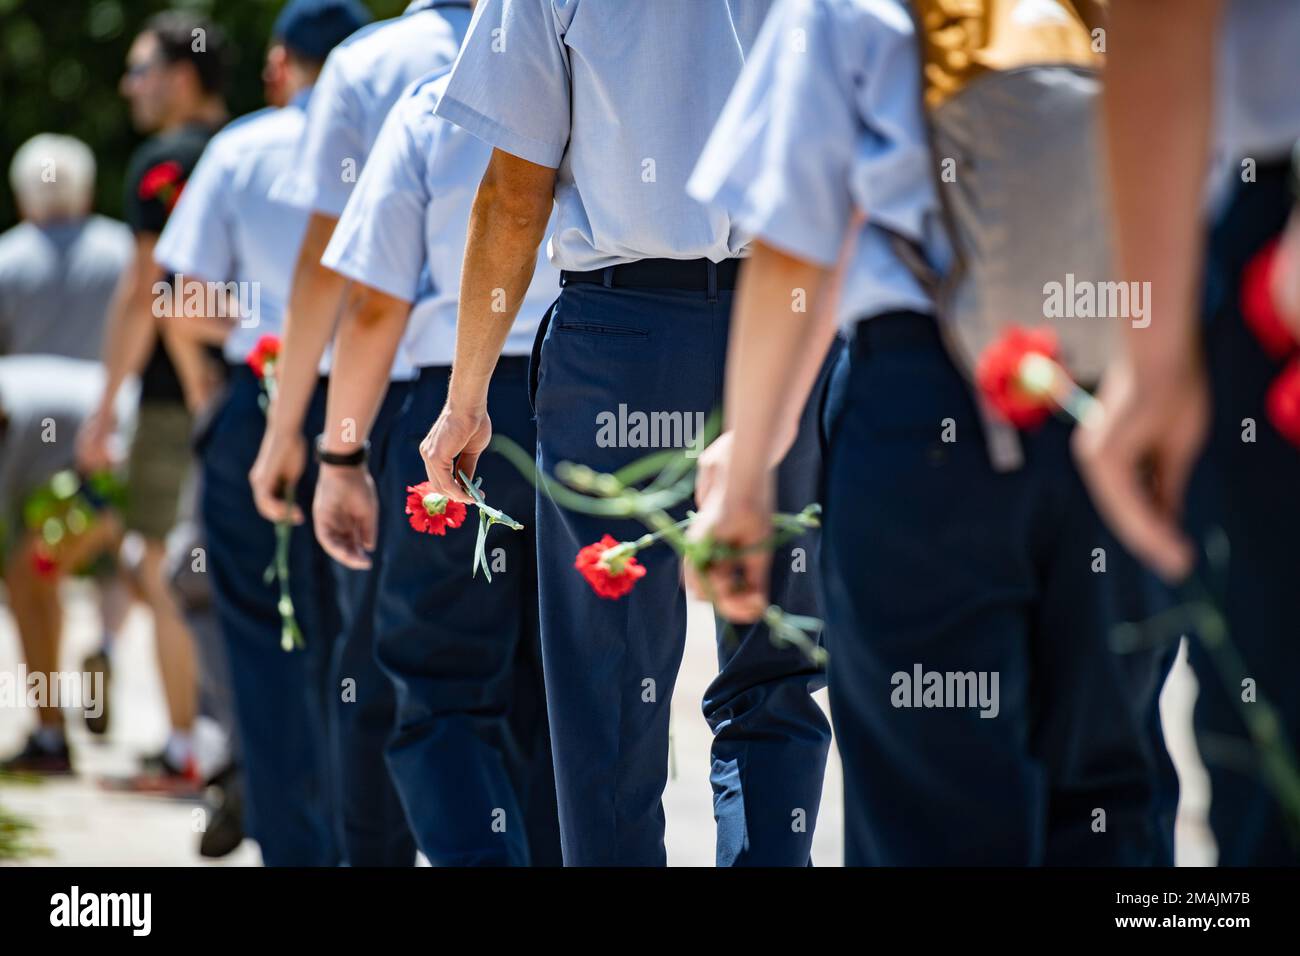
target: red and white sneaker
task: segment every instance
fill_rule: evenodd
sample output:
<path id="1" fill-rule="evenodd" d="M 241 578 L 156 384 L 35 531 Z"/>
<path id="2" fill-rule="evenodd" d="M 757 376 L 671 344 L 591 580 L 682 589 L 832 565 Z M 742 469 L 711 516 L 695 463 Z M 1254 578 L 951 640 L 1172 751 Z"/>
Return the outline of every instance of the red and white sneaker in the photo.
<path id="1" fill-rule="evenodd" d="M 183 767 L 177 767 L 169 761 L 164 752 L 144 757 L 141 772 L 131 777 L 105 778 L 100 782 L 103 788 L 114 791 L 156 795 L 182 799 L 198 799 L 203 796 L 204 782 L 198 771 L 196 762 L 191 756 Z"/>

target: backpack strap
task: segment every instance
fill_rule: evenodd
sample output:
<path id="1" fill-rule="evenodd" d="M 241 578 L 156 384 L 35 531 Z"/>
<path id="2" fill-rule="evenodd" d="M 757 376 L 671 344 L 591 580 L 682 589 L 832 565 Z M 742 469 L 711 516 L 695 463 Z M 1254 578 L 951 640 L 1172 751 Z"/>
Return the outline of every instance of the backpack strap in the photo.
<path id="1" fill-rule="evenodd" d="M 949 292 L 955 286 L 966 267 L 959 236 L 944 188 L 931 115 L 927 102 L 927 48 L 925 16 L 919 7 L 935 0 L 909 0 L 908 7 L 912 16 L 918 47 L 921 80 L 918 104 L 924 122 L 931 161 L 932 177 L 941 220 L 952 252 L 952 261 L 946 274 L 942 276 L 930 265 L 918 243 L 891 230 L 886 230 L 895 253 L 930 297 L 935 307 L 938 326 L 947 351 L 955 366 L 968 381 L 981 423 L 990 462 L 995 471 L 1006 472 L 1017 470 L 1024 465 L 1024 454 L 1019 434 L 1014 426 L 1000 418 L 974 385 L 968 358 L 953 337 L 943 315 Z"/>

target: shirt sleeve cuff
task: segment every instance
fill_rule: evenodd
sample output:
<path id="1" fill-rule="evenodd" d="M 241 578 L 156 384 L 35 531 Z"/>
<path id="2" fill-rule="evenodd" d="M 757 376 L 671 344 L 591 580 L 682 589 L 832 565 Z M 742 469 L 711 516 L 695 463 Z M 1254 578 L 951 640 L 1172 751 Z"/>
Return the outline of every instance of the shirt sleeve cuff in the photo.
<path id="1" fill-rule="evenodd" d="M 337 218 L 341 217 L 349 196 L 345 191 L 339 190 L 343 195 L 334 195 L 328 190 L 323 189 L 303 175 L 281 176 L 273 185 L 269 195 L 270 200 L 310 213 L 321 213 Z"/>
<path id="2" fill-rule="evenodd" d="M 185 255 L 183 252 L 155 248 L 154 261 L 164 269 L 167 274 L 165 280 L 170 281 L 172 274 L 179 274 L 187 278 L 207 282 L 223 282 L 227 280 L 224 268 L 204 261 L 197 255 Z"/>
<path id="3" fill-rule="evenodd" d="M 806 228 L 795 217 L 787 215 L 775 204 L 754 202 L 752 196 L 764 194 L 761 182 L 739 184 L 729 180 L 712 183 L 696 174 L 688 183 L 687 192 L 696 200 L 726 210 L 742 235 L 748 240 L 756 239 L 795 258 L 831 269 L 838 263 L 843 237 L 843 228 L 837 230 L 834 226 L 817 230 Z"/>
<path id="4" fill-rule="evenodd" d="M 519 134 L 460 102 L 443 95 L 435 110 L 435 114 L 460 127 L 491 146 L 535 164 L 555 169 L 560 165 L 566 143 L 557 144 L 544 143 Z"/>
<path id="5" fill-rule="evenodd" d="M 393 275 L 376 273 L 372 264 L 363 261 L 347 253 L 332 252 L 328 247 L 321 260 L 322 265 L 348 279 L 377 290 L 393 298 L 413 304 L 415 296 L 410 284 L 402 281 Z"/>

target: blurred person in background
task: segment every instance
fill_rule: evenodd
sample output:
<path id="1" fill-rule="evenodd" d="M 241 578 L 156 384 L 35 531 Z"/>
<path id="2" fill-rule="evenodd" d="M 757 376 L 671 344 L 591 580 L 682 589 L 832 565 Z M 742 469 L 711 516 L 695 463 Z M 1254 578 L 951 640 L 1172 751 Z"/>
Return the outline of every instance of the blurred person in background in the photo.
<path id="1" fill-rule="evenodd" d="M 162 321 L 167 333 L 223 348 L 230 385 L 211 418 L 199 430 L 196 445 L 202 464 L 201 505 L 209 550 L 208 568 L 227 654 L 246 779 L 248 825 L 267 866 L 333 865 L 341 859 L 361 863 L 340 852 L 336 816 L 332 705 L 339 685 L 331 678 L 332 652 L 340 629 L 328 562 L 308 523 L 294 529 L 289 546 L 289 585 L 304 646 L 285 652 L 280 643 L 282 624 L 277 585 L 263 574 L 276 551 L 275 527 L 258 513 L 247 477 L 264 433 L 263 385 L 247 360 L 264 338 L 279 333 L 298 251 L 307 223 L 307 213 L 268 198 L 273 183 L 297 164 L 311 90 L 331 49 L 370 19 L 358 0 L 290 0 L 276 20 L 265 75 L 268 95 L 288 97 L 284 107 L 264 110 L 234 122 L 212 139 L 153 252 L 160 267 L 183 278 L 187 294 L 195 282 L 239 287 L 239 308 L 216 315 L 169 314 Z M 297 501 L 310 501 L 316 470 L 309 469 L 296 489 Z M 323 389 L 310 418 L 319 432 L 324 414 Z M 374 787 L 378 781 L 366 777 L 357 785 Z"/>
<path id="2" fill-rule="evenodd" d="M 114 461 L 108 442 L 114 428 L 114 400 L 128 376 L 140 375 L 138 423 L 129 456 L 129 493 L 125 525 L 144 541 L 140 573 L 143 593 L 153 613 L 155 638 L 172 730 L 162 752 L 145 759 L 145 772 L 135 781 L 142 789 L 197 793 L 201 780 L 190 737 L 198 705 L 195 655 L 189 632 L 167 578 L 165 538 L 176 522 L 182 488 L 192 460 L 189 444 L 191 416 L 209 402 L 217 381 L 202 348 L 178 342 L 169 351 L 160 340 L 153 288 L 162 276 L 154 262 L 153 247 L 208 141 L 228 117 L 223 95 L 226 71 L 223 37 L 213 25 L 192 13 L 173 11 L 151 17 L 131 46 L 121 88 L 138 130 L 155 134 L 138 148 L 130 163 L 126 186 L 126 216 L 136 239 L 133 261 L 123 272 L 111 308 L 104 349 L 105 384 L 98 406 L 78 434 L 77 460 L 83 470 L 101 469 Z"/>
<path id="3" fill-rule="evenodd" d="M 324 548 L 344 567 L 366 569 L 378 564 L 374 655 L 397 690 L 397 721 L 385 754 L 419 847 L 433 866 L 522 864 L 553 867 L 562 863 L 553 769 L 538 640 L 537 544 L 528 528 L 489 544 L 507 578 L 477 575 L 474 535 L 432 536 L 414 531 L 403 505 L 423 468 L 418 449 L 430 408 L 442 405 L 451 372 L 460 279 L 471 207 L 492 150 L 486 143 L 432 113 L 450 77 L 445 67 L 410 87 L 389 113 L 322 261 L 351 282 L 332 347 L 334 357 L 321 453 L 368 458 L 365 463 L 323 465 L 313 503 L 314 526 Z M 525 385 L 528 360 L 540 323 L 559 292 L 559 273 L 544 258 L 535 270 L 496 370 L 506 383 L 491 408 L 495 428 L 526 449 L 537 439 Z M 532 512 L 534 484 L 500 456 L 482 468 L 495 506 L 510 514 Z M 420 369 L 406 400 L 385 434 L 373 428 L 394 390 L 391 370 L 406 361 Z M 506 841 L 488 825 L 497 806 L 516 819 Z"/>
<path id="4" fill-rule="evenodd" d="M 25 527 L 23 504 L 55 474 L 73 467 L 72 435 L 94 408 L 103 382 L 98 359 L 106 307 L 119 275 L 130 258 L 131 240 L 127 226 L 92 213 L 96 165 L 91 149 L 75 138 L 45 133 L 28 140 L 15 154 L 10 167 L 10 181 L 22 222 L 0 236 L 0 550 L 10 609 L 16 619 L 26 665 L 30 673 L 50 674 L 58 669 L 62 619 L 58 570 L 75 570 L 118 543 L 120 523 L 110 515 L 53 553 L 41 536 Z M 56 705 L 37 709 L 38 724 L 20 754 L 6 763 L 6 769 L 58 773 L 72 770 L 61 713 Z M 124 615 L 126 600 L 116 576 L 98 575 L 99 606 L 106 647 Z M 104 729 L 106 712 L 87 712 L 86 723 L 93 732 Z M 100 672 L 107 664 L 94 657 L 85 669 Z"/>
<path id="5" fill-rule="evenodd" d="M 323 423 L 311 411 L 325 399 L 320 371 L 331 362 L 326 349 L 334 331 L 346 285 L 344 278 L 321 265 L 321 259 L 388 114 L 405 87 L 432 70 L 448 67 L 455 59 L 470 20 L 472 4 L 466 0 L 414 0 L 399 17 L 375 23 L 349 39 L 330 56 L 314 90 L 296 163 L 274 186 L 271 198 L 308 213 L 306 231 L 299 250 L 285 316 L 277 398 L 269 407 L 264 436 L 249 477 L 259 512 L 270 521 L 282 515 L 281 487 L 298 480 L 308 465 L 308 442 L 316 439 Z M 342 633 L 336 653 L 335 687 L 344 678 L 355 681 L 358 699 L 336 708 L 345 857 L 353 864 L 412 865 L 416 847 L 383 754 L 396 728 L 396 690 L 376 659 L 375 625 L 378 584 L 382 570 L 377 560 L 369 571 L 332 564 L 342 620 Z M 381 448 L 408 395 L 415 369 L 403 359 L 392 364 L 389 385 L 369 436 L 375 449 Z"/>
<path id="6" fill-rule="evenodd" d="M 126 225 L 91 212 L 97 166 L 90 148 L 75 138 L 45 133 L 28 140 L 15 154 L 8 174 L 22 222 L 0 236 L 0 355 L 46 354 L 90 361 L 99 360 L 106 303 L 130 255 L 130 233 Z"/>
<path id="7" fill-rule="evenodd" d="M 197 570 L 192 557 L 197 547 L 206 552 L 207 542 L 201 518 L 201 490 L 197 479 L 186 483 L 177 523 L 168 538 L 168 566 L 171 585 L 195 639 L 198 654 L 199 716 L 196 721 L 195 750 L 200 773 L 209 783 L 204 795 L 210 816 L 197 844 L 201 856 L 218 859 L 236 850 L 244 838 L 244 788 L 242 754 L 236 722 L 229 658 L 224 644 L 214 596 L 205 567 Z M 271 107 L 285 107 L 292 100 L 296 69 L 293 57 L 283 42 L 275 40 L 267 51 L 261 76 L 264 101 Z M 217 346 L 230 330 L 229 325 L 211 321 L 192 323 L 174 321 L 162 323 L 160 330 L 169 352 L 201 345 Z M 208 402 L 194 431 L 202 433 L 226 401 L 224 388 Z M 204 717 L 211 717 L 219 733 L 203 734 L 209 727 Z"/>
<path id="8" fill-rule="evenodd" d="M 1098 394 L 1102 408 L 1076 436 L 1082 468 L 1099 508 L 1128 546 L 1172 583 L 1190 580 L 1188 600 L 1207 594 L 1219 605 L 1245 670 L 1227 675 L 1199 639 L 1188 643 L 1198 685 L 1193 724 L 1211 782 L 1210 821 L 1222 866 L 1300 865 L 1294 822 L 1300 809 L 1269 783 L 1268 766 L 1252 739 L 1245 717 L 1254 710 L 1293 763 L 1300 755 L 1300 644 L 1293 633 L 1300 608 L 1299 510 L 1293 502 L 1300 479 L 1300 232 L 1293 221 L 1296 187 L 1291 158 L 1300 128 L 1300 5 L 1284 0 L 1121 0 L 1111 5 L 1104 114 L 1120 279 L 1147 282 L 1155 311 L 1146 327 L 1125 328 L 1122 353 L 1112 362 Z M 1207 178 L 1219 191 L 1207 202 Z M 1257 697 L 1244 692 L 1247 676 Z"/>

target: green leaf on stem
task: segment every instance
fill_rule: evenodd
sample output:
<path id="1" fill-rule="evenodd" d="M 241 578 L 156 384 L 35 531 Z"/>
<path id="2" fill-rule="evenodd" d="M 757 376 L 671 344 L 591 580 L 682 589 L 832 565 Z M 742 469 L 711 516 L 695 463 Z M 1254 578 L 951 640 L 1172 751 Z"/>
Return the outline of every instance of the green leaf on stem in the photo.
<path id="1" fill-rule="evenodd" d="M 492 580 L 491 570 L 486 558 L 486 537 L 491 525 L 500 524 L 515 531 L 524 530 L 524 525 L 503 512 L 486 504 L 485 498 L 481 490 L 482 479 L 480 476 L 471 482 L 462 470 L 458 474 L 462 485 L 473 500 L 479 514 L 479 523 L 471 576 L 476 576 L 477 570 L 481 567 L 488 582 Z"/>

